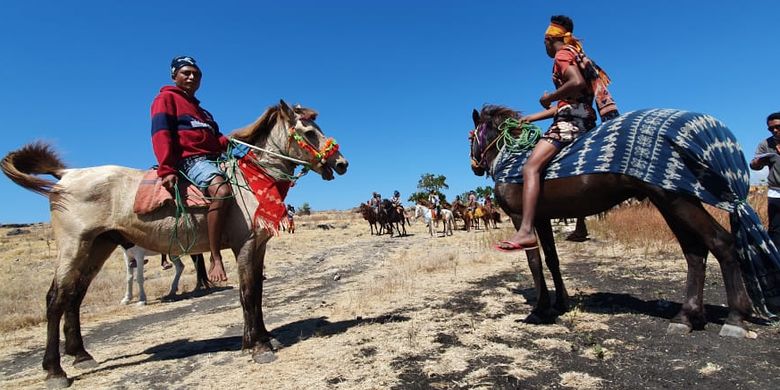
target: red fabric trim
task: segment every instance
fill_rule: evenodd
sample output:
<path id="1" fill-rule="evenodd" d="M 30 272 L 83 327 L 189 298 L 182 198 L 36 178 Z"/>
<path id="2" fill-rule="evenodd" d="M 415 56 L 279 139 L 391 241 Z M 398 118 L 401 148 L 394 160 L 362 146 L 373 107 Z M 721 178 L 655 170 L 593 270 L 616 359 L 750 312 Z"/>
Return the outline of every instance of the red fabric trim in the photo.
<path id="1" fill-rule="evenodd" d="M 292 182 L 288 181 L 276 181 L 265 172 L 261 167 L 257 166 L 254 162 L 257 158 L 253 151 L 249 151 L 245 156 L 238 160 L 238 165 L 245 178 L 246 181 L 259 203 L 253 217 L 253 228 L 260 226 L 276 234 L 279 228 L 279 224 L 283 217 L 287 214 L 284 200 L 291 186 Z"/>

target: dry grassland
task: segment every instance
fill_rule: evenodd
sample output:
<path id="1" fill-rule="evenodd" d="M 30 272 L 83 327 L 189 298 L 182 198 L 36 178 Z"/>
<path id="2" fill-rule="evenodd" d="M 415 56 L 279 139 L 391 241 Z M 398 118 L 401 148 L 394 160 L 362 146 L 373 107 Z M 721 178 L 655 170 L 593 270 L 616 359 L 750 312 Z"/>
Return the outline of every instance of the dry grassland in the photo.
<path id="1" fill-rule="evenodd" d="M 147 266 L 147 293 L 151 304 L 145 307 L 118 305 L 124 291 L 124 265 L 120 253 L 115 251 L 90 289 L 83 307 L 85 343 L 101 365 L 98 369 L 82 371 L 70 366 L 70 358 L 63 358 L 63 366 L 81 388 L 190 388 L 211 387 L 291 389 L 478 388 L 634 388 L 638 382 L 652 388 L 705 382 L 717 386 L 736 380 L 729 354 L 739 352 L 746 364 L 741 375 L 750 377 L 772 365 L 772 360 L 749 355 L 778 347 L 776 327 L 758 327 L 760 345 L 717 338 L 716 326 L 685 339 L 665 337 L 666 315 L 679 302 L 686 271 L 683 259 L 661 217 L 651 208 L 631 207 L 610 212 L 605 220 L 588 220 L 593 240 L 583 243 L 559 242 L 564 275 L 572 300 L 572 309 L 552 325 L 529 325 L 520 321 L 530 312 L 534 297 L 524 255 L 496 253 L 490 246 L 512 232 L 507 222 L 502 229 L 472 232 L 456 231 L 454 236 L 430 238 L 421 221 L 409 227 L 410 237 L 395 238 L 370 236 L 367 224 L 354 212 L 322 212 L 298 219 L 296 235 L 283 233 L 269 243 L 263 311 L 269 328 L 283 345 L 274 364 L 256 365 L 241 349 L 242 315 L 236 289 L 224 289 L 204 296 L 168 303 L 154 301 L 166 292 L 173 271 L 162 271 L 154 258 Z M 1 317 L 0 387 L 41 388 L 45 373 L 39 368 L 43 344 L 44 296 L 53 275 L 55 250 L 47 225 L 35 225 L 29 235 L 8 237 L 0 230 L 0 310 L 11 315 Z M 708 292 L 721 290 L 716 266 L 709 268 Z M 181 288 L 186 291 L 194 286 L 194 273 L 188 261 Z M 237 280 L 233 258 L 226 262 L 231 285 Z M 709 304 L 722 305 L 722 294 L 707 297 Z M 559 235 L 565 235 L 572 226 L 556 226 Z M 723 354 L 714 352 L 713 346 L 725 346 Z M 692 358 L 691 349 L 702 355 Z"/>

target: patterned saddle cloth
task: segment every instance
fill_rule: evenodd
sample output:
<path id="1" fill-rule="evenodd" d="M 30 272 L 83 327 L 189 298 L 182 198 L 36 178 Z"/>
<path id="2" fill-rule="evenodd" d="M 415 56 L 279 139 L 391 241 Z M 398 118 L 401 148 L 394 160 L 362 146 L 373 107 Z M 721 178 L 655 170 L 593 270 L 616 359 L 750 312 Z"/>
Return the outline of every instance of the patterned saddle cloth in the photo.
<path id="1" fill-rule="evenodd" d="M 146 172 L 137 189 L 133 210 L 137 214 L 141 215 L 150 213 L 162 207 L 168 203 L 175 204 L 175 201 L 171 193 L 163 187 L 155 169 L 151 169 Z M 187 180 L 178 180 L 179 191 L 187 208 L 204 208 L 209 206 L 210 202 L 197 187 L 193 185 Z"/>

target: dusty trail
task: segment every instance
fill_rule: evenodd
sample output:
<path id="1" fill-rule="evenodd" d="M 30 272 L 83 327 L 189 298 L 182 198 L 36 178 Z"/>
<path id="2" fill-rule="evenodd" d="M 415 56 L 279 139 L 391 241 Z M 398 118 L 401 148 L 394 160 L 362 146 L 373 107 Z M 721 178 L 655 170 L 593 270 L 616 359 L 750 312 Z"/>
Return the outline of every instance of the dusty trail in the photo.
<path id="1" fill-rule="evenodd" d="M 188 295 L 178 302 L 129 308 L 84 321 L 85 343 L 101 366 L 88 371 L 71 367 L 71 358 L 63 358 L 63 366 L 80 388 L 184 388 L 221 386 L 234 388 L 305 389 L 550 388 L 612 389 L 655 388 L 773 388 L 780 378 L 780 329 L 776 325 L 750 324 L 759 337 L 755 341 L 718 338 L 717 331 L 726 313 L 719 270 L 713 261 L 708 268 L 706 300 L 710 325 L 687 336 L 668 336 L 665 332 L 668 320 L 678 308 L 685 274 L 684 261 L 679 254 L 651 255 L 596 239 L 582 244 L 559 243 L 564 275 L 572 300 L 572 310 L 552 325 L 534 326 L 518 322 L 530 311 L 533 298 L 532 283 L 522 255 L 496 253 L 487 247 L 509 231 L 456 232 L 452 237 L 430 238 L 420 222 L 412 226 L 408 238 L 370 237 L 362 220 L 334 221 L 335 229 L 318 230 L 315 223 L 301 223 L 295 235 L 283 235 L 270 241 L 267 259 L 264 311 L 267 326 L 282 345 L 276 362 L 258 366 L 241 349 L 242 318 L 237 288 L 222 288 L 202 296 Z M 40 325 L 2 335 L 4 346 L 0 352 L 0 388 L 42 388 L 44 375 L 40 367 L 45 330 Z M 232 261 L 228 263 L 231 281 L 236 279 Z"/>

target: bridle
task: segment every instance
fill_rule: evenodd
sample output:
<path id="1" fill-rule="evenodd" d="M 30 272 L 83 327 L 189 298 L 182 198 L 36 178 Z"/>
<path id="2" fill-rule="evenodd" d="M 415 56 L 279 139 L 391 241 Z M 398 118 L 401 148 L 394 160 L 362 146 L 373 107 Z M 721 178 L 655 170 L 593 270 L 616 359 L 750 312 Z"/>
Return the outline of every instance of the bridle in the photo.
<path id="1" fill-rule="evenodd" d="M 486 130 L 487 124 L 483 122 L 468 134 L 471 143 L 470 156 L 472 167 L 479 167 L 487 170 L 488 167 L 485 161 L 486 155 L 491 148 L 495 146 L 496 148 L 498 142 L 501 137 L 496 137 L 483 148 L 480 148 L 481 145 L 487 142 L 486 137 Z M 474 149 L 473 145 L 475 141 L 477 143 L 478 159 L 474 156 Z"/>
<path id="2" fill-rule="evenodd" d="M 333 137 L 328 138 L 322 148 L 318 150 L 315 146 L 298 133 L 294 125 L 289 127 L 288 134 L 288 139 L 287 152 L 289 153 L 293 141 L 302 149 L 307 152 L 312 158 L 311 162 L 295 158 L 288 155 L 274 152 L 270 150 L 253 145 L 231 137 L 231 141 L 255 150 L 270 154 L 276 157 L 290 161 L 308 168 L 318 165 L 325 165 L 328 158 L 334 155 L 339 150 L 339 146 Z"/>
<path id="3" fill-rule="evenodd" d="M 325 165 L 327 159 L 334 155 L 339 150 L 339 146 L 333 137 L 328 138 L 323 146 L 319 150 L 303 136 L 298 133 L 295 126 L 291 126 L 289 129 L 289 141 L 295 141 L 301 149 L 309 153 L 313 160 L 307 164 L 314 166 L 315 164 Z M 288 142 L 288 150 L 292 143 L 293 142 Z"/>

